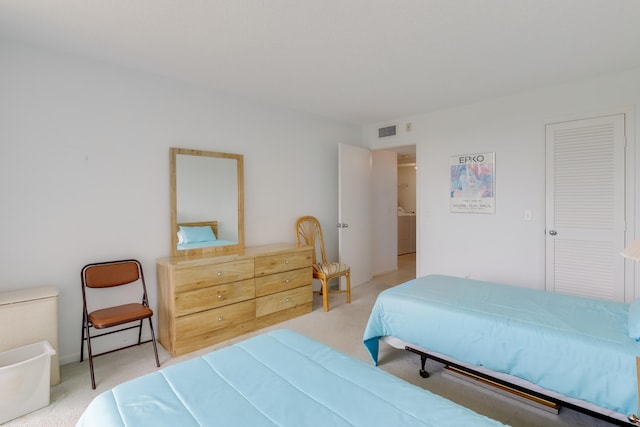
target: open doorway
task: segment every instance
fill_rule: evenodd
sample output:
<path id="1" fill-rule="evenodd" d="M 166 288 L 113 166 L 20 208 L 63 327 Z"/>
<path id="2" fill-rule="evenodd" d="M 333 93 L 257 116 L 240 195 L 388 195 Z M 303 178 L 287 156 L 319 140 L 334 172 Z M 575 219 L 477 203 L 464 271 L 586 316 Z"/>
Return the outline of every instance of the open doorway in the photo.
<path id="1" fill-rule="evenodd" d="M 410 254 L 415 254 L 416 250 L 416 165 L 415 146 L 410 146 L 406 147 L 401 147 L 397 153 L 397 234 L 398 256 Z"/>
<path id="2" fill-rule="evenodd" d="M 373 174 L 372 187 L 373 191 L 372 210 L 372 226 L 374 231 L 372 236 L 373 276 L 398 270 L 400 265 L 407 265 L 400 257 L 415 257 L 418 242 L 416 230 L 416 148 L 414 144 L 410 146 L 389 147 L 373 150 Z"/>

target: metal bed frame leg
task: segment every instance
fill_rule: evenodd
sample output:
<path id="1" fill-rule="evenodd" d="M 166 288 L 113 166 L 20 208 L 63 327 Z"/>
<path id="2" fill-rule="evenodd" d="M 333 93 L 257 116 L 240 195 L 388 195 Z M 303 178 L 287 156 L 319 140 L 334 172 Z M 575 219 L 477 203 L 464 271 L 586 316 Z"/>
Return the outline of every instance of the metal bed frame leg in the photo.
<path id="1" fill-rule="evenodd" d="M 427 358 L 426 355 L 422 354 L 420 355 L 421 359 L 421 368 L 419 372 L 419 373 L 422 378 L 427 378 L 430 376 L 428 372 L 426 371 L 425 366 Z"/>
<path id="2" fill-rule="evenodd" d="M 409 351 L 420 356 L 421 360 L 421 368 L 419 372 L 420 376 L 423 378 L 429 378 L 430 375 L 425 368 L 427 357 L 427 355 L 423 352 L 415 349 L 409 346 L 405 346 L 405 350 Z"/>

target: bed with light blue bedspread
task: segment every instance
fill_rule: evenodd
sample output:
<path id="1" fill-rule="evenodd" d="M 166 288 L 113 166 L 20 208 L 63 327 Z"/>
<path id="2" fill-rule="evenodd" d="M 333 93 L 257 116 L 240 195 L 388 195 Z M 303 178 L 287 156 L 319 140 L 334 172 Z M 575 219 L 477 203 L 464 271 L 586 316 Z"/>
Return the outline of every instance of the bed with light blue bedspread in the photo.
<path id="1" fill-rule="evenodd" d="M 635 357 L 640 354 L 640 343 L 629 336 L 630 305 L 454 277 L 437 275 L 430 275 L 410 281 L 380 293 L 374 306 L 364 333 L 363 340 L 373 360 L 377 365 L 379 338 L 390 336 L 439 354 L 470 364 L 523 379 L 546 389 L 623 414 L 637 414 L 638 408 L 636 365 Z"/>
<path id="2" fill-rule="evenodd" d="M 414 426 L 502 426 L 499 423 L 413 385 L 304 336 L 288 330 L 277 330 L 163 369 L 119 385 L 97 396 L 87 408 L 77 423 L 77 427 L 102 426 L 253 426 Z"/>

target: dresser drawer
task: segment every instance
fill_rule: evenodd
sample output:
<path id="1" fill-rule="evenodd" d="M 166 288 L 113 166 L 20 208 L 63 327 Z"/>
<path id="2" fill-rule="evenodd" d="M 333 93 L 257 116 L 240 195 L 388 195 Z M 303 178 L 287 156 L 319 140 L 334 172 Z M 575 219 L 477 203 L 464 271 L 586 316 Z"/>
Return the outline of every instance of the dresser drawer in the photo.
<path id="1" fill-rule="evenodd" d="M 265 256 L 260 256 L 255 258 L 255 265 L 256 277 L 307 267 L 312 265 L 312 254 L 310 248 L 309 250 L 295 251 L 273 255 Z"/>
<path id="2" fill-rule="evenodd" d="M 177 318 L 176 321 L 176 336 L 182 339 L 205 334 L 208 332 L 235 325 L 243 322 L 252 321 L 255 317 L 256 304 L 255 299 L 247 301 L 208 310 Z"/>
<path id="3" fill-rule="evenodd" d="M 252 278 L 254 275 L 254 263 L 253 259 L 245 259 L 243 260 L 212 264 L 180 269 L 175 270 L 175 284 L 177 292 L 200 288 Z"/>
<path id="4" fill-rule="evenodd" d="M 224 284 L 183 292 L 176 293 L 175 298 L 175 315 L 179 316 L 202 311 L 227 305 L 255 298 L 255 290 L 254 279 L 246 280 Z"/>
<path id="5" fill-rule="evenodd" d="M 312 302 L 313 298 L 313 293 L 311 283 L 309 285 L 274 294 L 256 298 L 256 317 L 263 316 L 300 305 Z"/>
<path id="6" fill-rule="evenodd" d="M 312 280 L 312 267 L 307 267 L 301 269 L 288 271 L 261 277 L 255 279 L 255 292 L 256 296 L 263 296 L 311 284 Z"/>

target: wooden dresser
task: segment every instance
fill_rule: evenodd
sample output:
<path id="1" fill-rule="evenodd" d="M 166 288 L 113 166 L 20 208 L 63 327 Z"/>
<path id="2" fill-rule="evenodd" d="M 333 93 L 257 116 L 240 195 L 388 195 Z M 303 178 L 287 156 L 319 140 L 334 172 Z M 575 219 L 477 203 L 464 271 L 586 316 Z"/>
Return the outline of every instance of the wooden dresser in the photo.
<path id="1" fill-rule="evenodd" d="M 168 257 L 157 260 L 159 342 L 174 356 L 184 354 L 312 311 L 312 247 L 297 247 L 292 242 L 255 247 L 245 248 L 242 254 L 216 257 L 195 258 Z"/>

